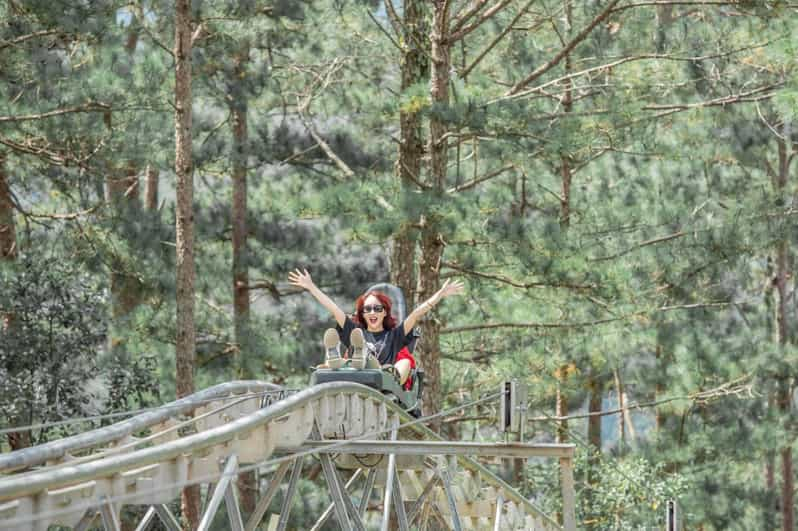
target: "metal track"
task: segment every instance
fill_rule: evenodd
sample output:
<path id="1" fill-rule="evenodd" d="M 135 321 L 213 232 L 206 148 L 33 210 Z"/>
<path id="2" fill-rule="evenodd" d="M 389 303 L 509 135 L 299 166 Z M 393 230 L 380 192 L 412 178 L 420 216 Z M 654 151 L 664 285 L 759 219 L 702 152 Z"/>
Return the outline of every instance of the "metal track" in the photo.
<path id="1" fill-rule="evenodd" d="M 0 456 L 0 471 L 36 466 L 43 468 L 0 477 L 0 530 L 43 530 L 54 524 L 85 530 L 101 524 L 106 531 L 119 529 L 119 513 L 123 505 L 142 505 L 149 508 L 138 528 L 144 529 L 157 517 L 168 530 L 180 526 L 166 505 L 179 497 L 185 484 L 208 485 L 203 522 L 211 522 L 224 501 L 230 529 L 253 530 L 267 520 L 265 514 L 292 462 L 292 469 L 280 513 L 270 517 L 279 530 L 287 525 L 291 499 L 301 472 L 304 453 L 318 453 L 317 445 L 328 446 L 330 441 L 374 440 L 394 430 L 398 441 L 420 440 L 437 441 L 441 438 L 420 423 L 408 425 L 413 419 L 381 393 L 361 385 L 341 382 L 316 385 L 263 407 L 260 393 L 281 389 L 265 382 L 232 382 L 204 390 L 153 412 L 145 413 L 118 424 L 40 446 Z M 560 458 L 563 474 L 563 526 L 545 514 L 496 475 L 469 456 L 433 459 L 410 455 L 394 455 L 382 460 L 379 455 L 341 455 L 334 463 L 326 453 L 319 454 L 333 504 L 319 519 L 334 517 L 342 529 L 373 529 L 385 524 L 388 513 L 396 514 L 400 529 L 423 528 L 437 520 L 454 529 L 575 529 L 573 509 L 572 447 L 564 446 Z M 240 508 L 234 478 L 243 468 L 261 468 L 265 463 L 275 465 L 280 464 L 252 514 L 245 516 Z M 181 436 L 175 427 L 175 415 L 199 415 L 194 433 Z M 340 472 L 349 468 L 366 478 L 362 489 L 352 486 L 356 476 L 346 486 Z M 349 497 L 352 489 L 361 491 L 358 504 Z M 132 437 L 146 430 L 151 433 L 144 440 Z M 76 459 L 71 455 L 91 450 L 95 452 Z M 376 505 L 367 503 L 379 493 Z"/>

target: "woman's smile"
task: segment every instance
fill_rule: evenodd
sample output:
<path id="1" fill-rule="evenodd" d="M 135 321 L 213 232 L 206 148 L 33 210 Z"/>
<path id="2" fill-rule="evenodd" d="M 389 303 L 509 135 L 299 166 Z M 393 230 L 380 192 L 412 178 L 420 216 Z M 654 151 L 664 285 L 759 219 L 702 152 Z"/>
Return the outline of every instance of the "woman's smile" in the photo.
<path id="1" fill-rule="evenodd" d="M 385 315 L 385 309 L 380 300 L 376 297 L 371 295 L 365 299 L 362 309 L 362 314 L 368 331 L 373 332 L 379 332 L 384 329 L 383 322 Z"/>

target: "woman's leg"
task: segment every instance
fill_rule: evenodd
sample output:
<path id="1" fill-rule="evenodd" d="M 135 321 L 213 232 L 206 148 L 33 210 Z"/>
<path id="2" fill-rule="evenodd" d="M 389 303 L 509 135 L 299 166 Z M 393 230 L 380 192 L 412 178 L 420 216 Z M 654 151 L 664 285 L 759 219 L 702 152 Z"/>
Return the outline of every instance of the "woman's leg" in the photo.
<path id="1" fill-rule="evenodd" d="M 404 384 L 409 376 L 411 368 L 411 361 L 407 357 L 396 362 L 394 366 L 400 377 L 400 384 Z"/>

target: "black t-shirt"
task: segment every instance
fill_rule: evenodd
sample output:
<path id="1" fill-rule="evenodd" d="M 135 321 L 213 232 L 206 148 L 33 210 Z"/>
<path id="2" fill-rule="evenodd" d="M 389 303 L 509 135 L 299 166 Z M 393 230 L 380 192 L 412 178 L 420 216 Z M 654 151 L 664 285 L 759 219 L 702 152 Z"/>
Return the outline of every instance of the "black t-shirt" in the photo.
<path id="1" fill-rule="evenodd" d="M 362 328 L 365 340 L 365 345 L 364 349 L 366 353 L 374 355 L 378 360 L 381 365 L 393 364 L 399 351 L 410 344 L 413 338 L 413 333 L 407 334 L 404 333 L 404 322 L 400 322 L 395 328 L 375 333 L 370 332 L 365 328 L 357 325 L 347 316 L 343 328 L 336 326 L 341 343 L 348 348 L 351 346 L 349 339 L 352 331 L 356 328 Z"/>

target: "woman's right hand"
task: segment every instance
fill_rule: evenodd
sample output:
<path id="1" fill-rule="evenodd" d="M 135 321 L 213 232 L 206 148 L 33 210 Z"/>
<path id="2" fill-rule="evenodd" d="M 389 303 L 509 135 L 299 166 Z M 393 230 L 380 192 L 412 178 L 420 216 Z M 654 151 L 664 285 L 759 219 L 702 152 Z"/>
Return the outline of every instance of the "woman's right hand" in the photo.
<path id="1" fill-rule="evenodd" d="M 310 290 L 315 285 L 312 279 L 310 274 L 305 269 L 301 270 L 297 269 L 295 271 L 289 272 L 288 276 L 290 284 L 302 288 L 306 290 Z"/>

